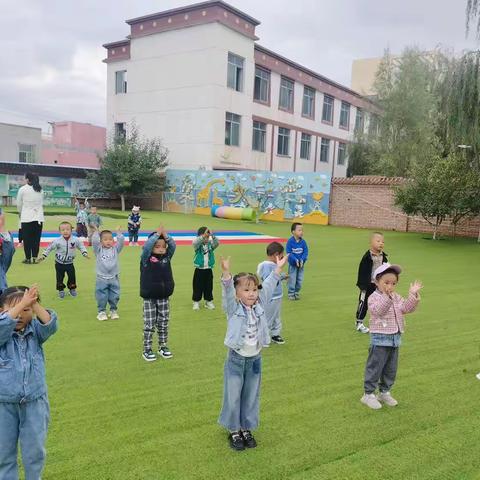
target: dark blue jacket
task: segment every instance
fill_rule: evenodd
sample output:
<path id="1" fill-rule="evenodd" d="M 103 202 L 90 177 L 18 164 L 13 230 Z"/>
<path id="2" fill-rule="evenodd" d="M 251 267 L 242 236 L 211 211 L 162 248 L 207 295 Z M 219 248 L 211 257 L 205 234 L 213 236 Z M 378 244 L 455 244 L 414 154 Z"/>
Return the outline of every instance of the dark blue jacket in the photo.
<path id="1" fill-rule="evenodd" d="M 308 247 L 306 242 L 302 237 L 298 242 L 293 235 L 287 242 L 286 247 L 286 252 L 289 256 L 288 261 L 290 265 L 295 266 L 297 265 L 297 261 L 302 261 L 304 264 L 307 260 L 308 256 Z"/>

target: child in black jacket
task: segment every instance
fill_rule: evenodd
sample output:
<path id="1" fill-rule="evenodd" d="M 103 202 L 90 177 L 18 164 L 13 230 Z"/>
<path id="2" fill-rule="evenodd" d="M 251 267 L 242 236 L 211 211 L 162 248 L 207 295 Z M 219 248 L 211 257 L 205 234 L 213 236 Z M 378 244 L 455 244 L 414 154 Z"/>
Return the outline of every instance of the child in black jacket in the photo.
<path id="1" fill-rule="evenodd" d="M 160 226 L 155 233 L 151 234 L 144 246 L 141 257 L 140 294 L 144 302 L 143 357 L 146 361 L 154 361 L 158 358 L 152 351 L 152 342 L 155 329 L 158 333 L 159 348 L 158 354 L 167 360 L 173 356 L 167 346 L 169 317 L 169 298 L 173 293 L 175 287 L 171 265 L 171 259 L 174 254 L 176 247 L 175 241 L 169 236 L 164 227 Z"/>
<path id="2" fill-rule="evenodd" d="M 366 315 L 368 308 L 368 297 L 375 291 L 376 286 L 372 277 L 373 272 L 381 265 L 388 262 L 387 255 L 383 252 L 384 244 L 384 237 L 382 233 L 374 232 L 370 238 L 370 248 L 363 256 L 359 264 L 357 284 L 360 291 L 356 316 L 356 330 L 361 333 L 368 333 L 369 329 L 364 325 L 363 321 Z"/>

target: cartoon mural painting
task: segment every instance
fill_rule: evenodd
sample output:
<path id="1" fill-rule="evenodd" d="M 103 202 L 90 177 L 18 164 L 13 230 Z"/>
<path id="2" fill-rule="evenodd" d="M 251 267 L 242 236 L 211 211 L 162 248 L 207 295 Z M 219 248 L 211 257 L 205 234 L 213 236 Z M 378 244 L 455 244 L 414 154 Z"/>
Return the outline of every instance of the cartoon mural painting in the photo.
<path id="1" fill-rule="evenodd" d="M 305 173 L 280 172 L 218 171 L 167 170 L 167 206 L 170 211 L 186 211 L 183 204 L 188 200 L 193 207 L 191 211 L 201 214 L 210 215 L 212 207 L 231 207 L 250 208 L 255 211 L 257 220 L 288 221 L 301 218 L 302 222 L 327 225 L 328 221 L 328 212 L 330 189 L 330 178 L 327 174 L 313 172 Z"/>

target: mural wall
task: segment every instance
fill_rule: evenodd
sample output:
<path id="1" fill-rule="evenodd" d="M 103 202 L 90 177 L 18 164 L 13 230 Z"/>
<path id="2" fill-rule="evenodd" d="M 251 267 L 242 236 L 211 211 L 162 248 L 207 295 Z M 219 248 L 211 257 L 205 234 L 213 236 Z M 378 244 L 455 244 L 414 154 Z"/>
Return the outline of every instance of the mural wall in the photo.
<path id="1" fill-rule="evenodd" d="M 165 201 L 165 210 L 182 213 L 189 212 L 210 215 L 212 206 L 250 207 L 256 211 L 257 217 L 263 220 L 282 221 L 290 221 L 298 219 L 305 223 L 310 223 L 327 225 L 330 190 L 330 176 L 322 173 L 309 172 L 303 173 L 278 172 L 176 170 L 167 170 Z"/>
<path id="2" fill-rule="evenodd" d="M 54 177 L 49 177 L 41 176 L 40 181 L 45 197 L 44 202 L 46 205 L 63 206 L 71 206 L 71 198 L 75 195 L 84 196 L 88 186 L 85 179 L 77 179 Z M 0 197 L 4 198 L 8 197 L 12 197 L 12 204 L 16 205 L 16 197 L 19 189 L 25 182 L 24 175 L 20 175 L 0 174 Z"/>

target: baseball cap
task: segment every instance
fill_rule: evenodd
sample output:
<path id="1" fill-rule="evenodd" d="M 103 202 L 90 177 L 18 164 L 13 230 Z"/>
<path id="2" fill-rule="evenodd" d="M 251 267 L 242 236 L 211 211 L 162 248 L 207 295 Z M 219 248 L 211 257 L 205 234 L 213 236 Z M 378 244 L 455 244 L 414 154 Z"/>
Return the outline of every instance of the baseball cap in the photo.
<path id="1" fill-rule="evenodd" d="M 387 262 L 388 263 L 384 263 L 375 270 L 374 273 L 373 277 L 376 279 L 378 275 L 379 275 L 386 271 L 387 270 L 392 270 L 398 274 L 402 273 L 402 269 L 399 265 L 393 264 L 391 264 Z"/>

